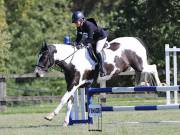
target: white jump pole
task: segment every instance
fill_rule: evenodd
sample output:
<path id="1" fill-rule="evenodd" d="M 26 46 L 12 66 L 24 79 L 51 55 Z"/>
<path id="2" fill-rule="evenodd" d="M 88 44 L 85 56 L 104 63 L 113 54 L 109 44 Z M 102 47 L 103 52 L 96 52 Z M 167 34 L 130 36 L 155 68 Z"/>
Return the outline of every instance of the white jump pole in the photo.
<path id="1" fill-rule="evenodd" d="M 87 118 L 86 111 L 86 101 L 85 88 L 80 88 L 80 101 L 79 98 L 78 89 L 76 92 L 75 90 L 74 97 L 74 103 L 72 113 L 73 111 L 72 116 L 72 120 L 85 120 Z M 100 83 L 100 87 L 103 88 L 107 87 L 106 86 L 106 80 L 103 80 L 98 83 Z M 103 97 L 106 97 L 106 93 L 101 93 Z M 79 117 L 80 113 L 79 115 L 79 111 L 81 111 L 81 117 Z"/>
<path id="2" fill-rule="evenodd" d="M 173 48 L 169 48 L 169 44 L 166 44 L 165 46 L 165 50 L 166 66 L 166 82 L 170 87 L 171 83 L 170 76 L 171 72 L 170 65 L 170 52 L 173 52 L 173 77 L 174 81 L 173 83 L 175 87 L 177 84 L 177 52 L 180 52 L 180 48 L 176 48 L 175 45 Z M 171 102 L 170 91 L 167 91 L 166 94 L 167 104 L 171 104 Z M 173 91 L 174 93 L 174 104 L 178 104 L 178 93 L 177 91 Z"/>
<path id="3" fill-rule="evenodd" d="M 177 49 L 174 45 L 173 50 L 173 61 L 174 75 L 174 86 L 177 85 L 177 51 L 176 53 Z M 174 103 L 177 104 L 178 104 L 178 91 L 174 91 Z"/>
<path id="4" fill-rule="evenodd" d="M 106 88 L 106 82 L 107 81 L 103 80 L 99 82 L 100 84 L 100 88 Z"/>
<path id="5" fill-rule="evenodd" d="M 85 97 L 86 99 L 85 94 L 85 88 L 82 88 L 80 89 L 81 93 L 81 115 L 82 119 L 86 119 L 86 109 L 85 107 L 86 103 L 85 105 L 86 100 Z"/>
<path id="6" fill-rule="evenodd" d="M 81 88 L 79 89 L 80 93 L 80 101 L 79 98 L 79 94 L 78 89 L 76 92 L 75 90 L 74 97 L 74 101 L 73 108 L 71 113 L 72 113 L 70 117 L 71 117 L 72 121 L 75 120 L 85 120 L 87 116 L 86 115 L 86 101 L 85 88 Z M 80 110 L 81 112 L 81 113 L 79 112 Z M 72 122 L 71 124 L 73 124 Z"/>
<path id="7" fill-rule="evenodd" d="M 170 85 L 170 61 L 169 48 L 169 44 L 166 44 L 165 47 L 165 58 L 166 72 L 166 83 L 169 87 Z M 166 104 L 170 104 L 171 102 L 170 91 L 167 91 L 166 94 Z"/>
<path id="8" fill-rule="evenodd" d="M 78 90 L 76 90 L 74 94 L 74 103 L 73 108 L 74 112 L 73 110 L 74 114 L 74 119 L 78 120 L 79 118 L 79 102 L 78 98 L 79 98 L 78 94 Z"/>

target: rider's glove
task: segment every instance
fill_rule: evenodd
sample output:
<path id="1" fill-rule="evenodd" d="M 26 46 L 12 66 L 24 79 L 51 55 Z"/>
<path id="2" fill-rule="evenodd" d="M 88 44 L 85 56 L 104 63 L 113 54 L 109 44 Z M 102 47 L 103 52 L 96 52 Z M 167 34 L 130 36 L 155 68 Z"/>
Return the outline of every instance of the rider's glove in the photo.
<path id="1" fill-rule="evenodd" d="M 72 44 L 74 47 L 78 46 L 78 44 L 79 43 L 75 42 Z"/>
<path id="2" fill-rule="evenodd" d="M 92 44 L 91 43 L 88 43 L 84 45 L 88 47 L 86 48 L 92 48 Z"/>
<path id="3" fill-rule="evenodd" d="M 75 47 L 78 49 L 81 49 L 82 48 L 81 45 L 76 42 L 74 42 L 73 45 Z"/>

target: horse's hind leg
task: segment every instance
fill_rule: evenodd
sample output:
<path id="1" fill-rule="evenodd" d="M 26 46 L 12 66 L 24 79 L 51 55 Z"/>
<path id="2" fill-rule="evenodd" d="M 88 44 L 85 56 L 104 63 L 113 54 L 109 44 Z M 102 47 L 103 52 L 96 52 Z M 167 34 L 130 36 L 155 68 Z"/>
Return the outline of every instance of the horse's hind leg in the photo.
<path id="1" fill-rule="evenodd" d="M 143 61 L 136 56 L 135 55 L 133 61 L 130 62 L 131 67 L 135 70 L 135 85 L 140 85 L 141 81 L 141 76 L 143 69 Z"/>
<path id="2" fill-rule="evenodd" d="M 155 84 L 156 82 L 157 86 L 161 86 L 161 83 L 158 75 L 157 68 L 155 64 L 151 65 L 148 65 L 144 66 L 143 72 L 145 72 L 149 73 L 153 75 L 155 79 Z"/>
<path id="3" fill-rule="evenodd" d="M 141 72 L 135 71 L 135 84 L 136 86 L 140 85 L 141 77 Z"/>
<path id="4" fill-rule="evenodd" d="M 73 104 L 73 101 L 74 99 L 72 95 L 71 97 L 68 101 L 67 103 L 67 107 L 65 119 L 63 125 L 64 126 L 68 126 L 69 122 L 69 120 L 72 108 Z"/>

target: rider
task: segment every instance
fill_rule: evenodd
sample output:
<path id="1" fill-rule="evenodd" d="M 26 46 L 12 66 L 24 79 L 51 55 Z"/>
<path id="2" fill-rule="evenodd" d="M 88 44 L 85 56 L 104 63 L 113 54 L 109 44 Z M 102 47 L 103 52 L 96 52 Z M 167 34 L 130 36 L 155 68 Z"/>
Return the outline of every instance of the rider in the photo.
<path id="1" fill-rule="evenodd" d="M 102 65 L 102 59 L 101 52 L 104 46 L 107 39 L 108 34 L 107 33 L 104 29 L 98 26 L 97 26 L 96 22 L 93 18 L 89 19 L 86 20 L 84 14 L 80 11 L 75 11 L 72 15 L 72 23 L 74 23 L 76 25 L 77 29 L 77 36 L 75 41 L 75 45 L 78 46 L 83 36 L 83 33 L 86 33 L 87 35 L 87 37 L 84 42 L 85 45 L 90 47 L 91 48 L 94 42 L 95 44 L 95 46 L 93 46 L 96 50 L 96 52 L 95 53 L 98 60 L 99 68 L 100 72 L 100 76 L 104 76 L 104 73 Z"/>

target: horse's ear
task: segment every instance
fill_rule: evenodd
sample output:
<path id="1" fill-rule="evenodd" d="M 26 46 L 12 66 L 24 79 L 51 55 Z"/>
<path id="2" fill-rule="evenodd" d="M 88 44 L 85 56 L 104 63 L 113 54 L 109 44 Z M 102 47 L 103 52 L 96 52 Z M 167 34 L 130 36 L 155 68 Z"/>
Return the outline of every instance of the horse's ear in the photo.
<path id="1" fill-rule="evenodd" d="M 42 48 L 47 49 L 48 44 L 47 43 L 45 39 L 42 44 Z"/>
<path id="2" fill-rule="evenodd" d="M 44 45 L 46 48 L 48 44 L 47 43 L 45 39 L 44 41 Z"/>
<path id="3" fill-rule="evenodd" d="M 47 46 L 47 43 L 45 39 L 42 44 L 43 47 Z"/>

